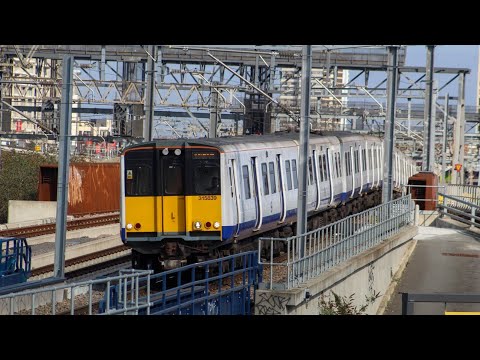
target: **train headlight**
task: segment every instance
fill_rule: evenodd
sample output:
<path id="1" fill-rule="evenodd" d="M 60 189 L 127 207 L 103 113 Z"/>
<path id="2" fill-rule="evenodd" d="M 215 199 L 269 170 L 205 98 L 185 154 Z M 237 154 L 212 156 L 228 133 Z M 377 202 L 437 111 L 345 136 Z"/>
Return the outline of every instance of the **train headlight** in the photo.
<path id="1" fill-rule="evenodd" d="M 129 224 L 126 225 L 127 230 L 131 230 L 133 227 L 133 225 L 129 223 Z"/>
<path id="2" fill-rule="evenodd" d="M 194 229 L 201 229 L 202 225 L 203 224 L 199 221 L 195 221 L 193 224 Z"/>
<path id="3" fill-rule="evenodd" d="M 220 227 L 220 223 L 218 221 L 213 223 L 215 224 L 213 225 L 215 229 L 218 229 Z"/>

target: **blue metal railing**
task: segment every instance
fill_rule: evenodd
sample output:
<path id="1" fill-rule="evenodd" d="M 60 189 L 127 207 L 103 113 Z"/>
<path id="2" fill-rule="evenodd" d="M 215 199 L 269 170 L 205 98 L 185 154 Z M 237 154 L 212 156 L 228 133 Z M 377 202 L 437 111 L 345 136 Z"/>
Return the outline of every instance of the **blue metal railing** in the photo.
<path id="1" fill-rule="evenodd" d="M 194 264 L 152 275 L 149 282 L 144 278 L 138 279 L 138 290 L 140 294 L 139 301 L 144 301 L 149 294 L 150 302 L 150 307 L 139 312 L 139 314 L 164 315 L 245 315 L 250 314 L 251 302 L 251 292 L 255 290 L 257 285 L 261 280 L 262 270 L 257 261 L 258 255 L 256 251 L 252 251 Z M 111 309 L 122 308 L 132 295 L 128 290 L 130 284 L 124 283 L 123 288 L 116 285 L 109 288 L 100 306 L 100 312 L 104 312 L 108 294 Z"/>
<path id="2" fill-rule="evenodd" d="M 25 282 L 30 275 L 31 269 L 31 248 L 27 243 L 25 238 L 11 238 L 13 237 L 6 238 L 0 237 L 0 287 L 7 286 L 19 283 Z"/>

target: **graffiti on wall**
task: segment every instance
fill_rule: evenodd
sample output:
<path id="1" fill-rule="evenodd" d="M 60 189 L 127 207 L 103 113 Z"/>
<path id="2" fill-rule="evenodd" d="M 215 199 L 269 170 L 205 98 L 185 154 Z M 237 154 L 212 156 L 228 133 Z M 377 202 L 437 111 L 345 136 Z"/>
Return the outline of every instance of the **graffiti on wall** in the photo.
<path id="1" fill-rule="evenodd" d="M 285 314 L 285 307 L 288 302 L 289 298 L 277 295 L 273 295 L 268 293 L 258 293 L 260 300 L 256 305 L 256 309 L 259 315 L 281 315 Z"/>

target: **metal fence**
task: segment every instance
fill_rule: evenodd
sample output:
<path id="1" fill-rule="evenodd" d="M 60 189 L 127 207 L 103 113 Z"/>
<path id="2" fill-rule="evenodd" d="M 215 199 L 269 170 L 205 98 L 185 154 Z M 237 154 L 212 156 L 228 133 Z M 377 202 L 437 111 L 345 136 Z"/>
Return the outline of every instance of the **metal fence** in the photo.
<path id="1" fill-rule="evenodd" d="M 104 290 L 110 288 L 112 284 L 118 285 L 118 298 L 122 300 L 122 308 L 110 308 L 109 292 L 107 292 L 107 301 L 106 314 L 136 314 L 143 309 L 148 309 L 151 304 L 148 291 L 146 297 L 140 299 L 139 292 L 139 279 L 144 278 L 148 285 L 152 270 L 129 270 L 119 270 L 119 275 L 111 277 L 82 282 L 25 291 L 0 296 L 0 315 L 33 315 L 40 314 L 44 315 L 69 314 L 73 315 L 81 313 L 90 315 L 96 313 L 99 299 L 103 298 Z"/>
<path id="2" fill-rule="evenodd" d="M 442 197 L 442 201 L 439 202 L 438 206 L 442 211 L 442 215 L 446 215 L 454 219 L 472 226 L 480 228 L 480 215 L 480 206 L 476 205 L 472 202 L 473 199 L 467 197 L 468 201 L 465 201 L 465 196 L 457 197 L 439 193 L 439 197 Z M 478 198 L 476 202 L 478 203 Z"/>
<path id="3" fill-rule="evenodd" d="M 351 258 L 375 246 L 385 239 L 398 233 L 405 226 L 413 222 L 414 206 L 409 194 L 400 198 L 351 216 L 321 228 L 310 231 L 303 235 L 286 238 L 259 238 L 259 264 L 269 265 L 269 283 L 262 285 L 267 288 L 274 289 L 292 289 L 326 271 L 334 266 Z M 274 242 L 283 242 L 286 246 L 286 255 L 273 259 Z M 270 259 L 262 263 L 260 250 L 264 247 L 270 248 Z"/>
<path id="4" fill-rule="evenodd" d="M 30 275 L 31 269 L 31 248 L 27 243 L 25 238 L 4 237 L 0 237 L 0 288 L 7 286 L 25 282 Z"/>
<path id="5" fill-rule="evenodd" d="M 148 281 L 144 278 L 139 280 L 136 287 L 143 295 L 139 300 L 144 303 L 151 303 L 149 308 L 141 310 L 138 314 L 158 315 L 250 315 L 252 293 L 261 279 L 262 269 L 258 265 L 256 251 L 251 251 L 189 265 L 166 271 L 150 276 Z M 121 284 L 110 287 L 100 307 L 100 312 L 104 311 L 106 303 L 113 309 L 121 309 L 125 307 L 125 301 L 130 301 L 124 290 L 124 298 L 117 296 L 121 289 Z"/>
<path id="6" fill-rule="evenodd" d="M 446 186 L 446 191 L 441 193 L 443 193 L 446 195 L 452 196 L 460 199 L 469 203 L 472 203 L 477 206 L 480 206 L 480 186 L 466 185 L 460 185 L 450 184 Z M 450 200 L 448 200 L 446 204 L 448 205 Z"/>

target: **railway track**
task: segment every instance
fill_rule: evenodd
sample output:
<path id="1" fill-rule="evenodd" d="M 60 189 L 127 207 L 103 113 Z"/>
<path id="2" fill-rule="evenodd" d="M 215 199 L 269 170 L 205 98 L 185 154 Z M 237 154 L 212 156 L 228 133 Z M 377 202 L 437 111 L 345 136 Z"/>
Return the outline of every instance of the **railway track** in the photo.
<path id="1" fill-rule="evenodd" d="M 129 248 L 123 245 L 121 245 L 108 249 L 91 253 L 78 257 L 71 259 L 65 261 L 65 268 L 80 264 L 85 262 L 112 255 L 119 252 L 130 250 Z M 34 277 L 46 274 L 54 271 L 54 264 L 37 268 L 31 271 L 31 276 Z M 89 266 L 84 269 L 80 269 L 72 271 L 78 273 L 74 276 L 76 277 L 92 271 L 91 268 L 100 266 L 104 266 L 103 261 L 102 263 Z M 130 255 L 124 257 L 118 258 L 120 259 L 124 258 L 124 263 L 126 257 L 130 257 Z M 73 272 L 68 272 L 67 275 L 72 273 Z M 114 259 L 115 261 L 118 259 Z"/>
<path id="2" fill-rule="evenodd" d="M 48 224 L 43 224 L 39 225 L 3 230 L 0 231 L 0 236 L 9 237 L 33 237 L 50 234 L 54 234 L 56 229 L 56 223 L 52 223 Z M 67 221 L 67 231 L 81 229 L 95 226 L 99 226 L 117 223 L 119 222 L 119 214 L 108 214 L 110 215 L 95 216 Z"/>

